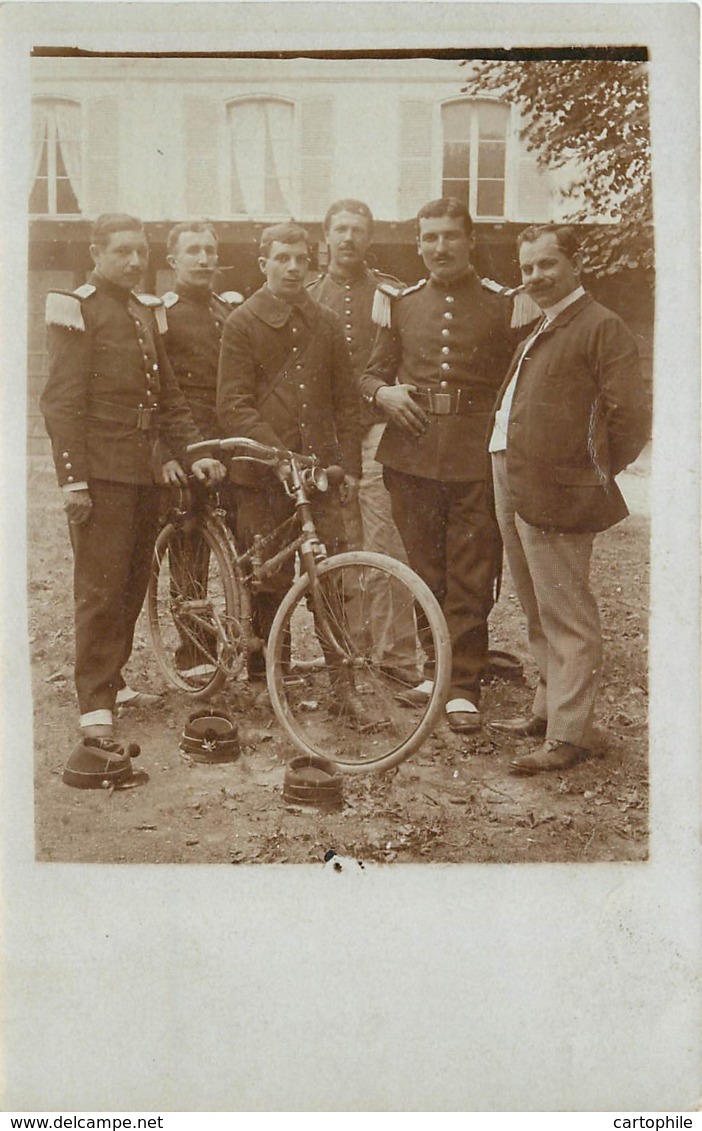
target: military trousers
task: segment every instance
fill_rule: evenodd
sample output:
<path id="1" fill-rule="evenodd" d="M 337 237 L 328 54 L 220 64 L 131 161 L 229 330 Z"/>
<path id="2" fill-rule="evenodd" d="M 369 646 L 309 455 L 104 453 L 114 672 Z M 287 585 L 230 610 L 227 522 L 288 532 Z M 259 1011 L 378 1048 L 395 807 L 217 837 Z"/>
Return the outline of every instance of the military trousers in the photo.
<path id="1" fill-rule="evenodd" d="M 505 452 L 497 452 L 492 455 L 496 510 L 512 581 L 526 619 L 529 646 L 540 675 L 532 708 L 534 714 L 547 721 L 547 739 L 589 748 L 592 738 L 592 722 L 602 663 L 602 644 L 598 606 L 590 587 L 589 572 L 595 535 L 591 533 L 563 533 L 530 526 L 516 514 L 509 489 Z"/>
<path id="2" fill-rule="evenodd" d="M 449 698 L 465 698 L 479 705 L 481 674 L 487 661 L 488 641 L 487 621 L 494 602 L 495 584 L 501 562 L 501 545 L 496 522 L 487 504 L 484 482 L 447 482 L 409 475 L 386 466 L 384 470 L 384 480 L 390 494 L 394 519 L 406 549 L 410 565 L 432 590 L 445 615 L 452 645 L 453 669 Z M 430 679 L 433 673 L 432 656 L 428 653 L 424 675 Z M 419 624 L 420 643 L 424 632 Z"/>
<path id="3" fill-rule="evenodd" d="M 126 685 L 121 672 L 131 654 L 135 627 L 147 590 L 154 545 L 158 530 L 160 490 L 158 486 L 92 480 L 88 483 L 93 506 L 88 521 L 82 525 L 68 524 L 74 556 L 75 681 L 81 715 L 100 709 L 114 710 L 116 693 Z"/>
<path id="4" fill-rule="evenodd" d="M 362 472 L 357 498 L 343 508 L 344 522 L 349 549 L 362 549 L 390 556 L 407 564 L 407 554 L 393 518 L 390 497 L 383 480 L 383 467 L 376 459 L 377 448 L 385 428 L 384 423 L 376 423 L 369 428 L 362 438 Z M 407 606 L 404 588 L 391 579 L 378 576 L 366 595 L 372 626 L 372 639 L 376 661 L 405 672 L 410 679 L 416 674 L 417 640 L 413 609 Z"/>

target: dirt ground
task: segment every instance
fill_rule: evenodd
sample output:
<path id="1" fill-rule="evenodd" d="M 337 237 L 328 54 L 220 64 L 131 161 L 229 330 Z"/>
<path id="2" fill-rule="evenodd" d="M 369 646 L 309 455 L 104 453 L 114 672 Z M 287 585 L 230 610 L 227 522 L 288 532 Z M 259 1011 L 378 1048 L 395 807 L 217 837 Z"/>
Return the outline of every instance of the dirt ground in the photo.
<path id="1" fill-rule="evenodd" d="M 598 704 L 598 751 L 589 761 L 566 773 L 520 778 L 509 775 L 510 758 L 529 750 L 532 740 L 510 741 L 485 728 L 476 739 L 453 735 L 443 721 L 428 742 L 407 761 L 392 771 L 345 778 L 343 810 L 331 814 L 287 805 L 282 795 L 285 764 L 295 752 L 276 724 L 264 689 L 252 684 L 219 699 L 238 718 L 243 752 L 236 762 L 217 766 L 188 763 L 179 752 L 180 732 L 194 706 L 186 695 L 168 690 L 160 711 L 126 711 L 118 720 L 117 739 L 122 743 L 136 741 L 142 747 L 135 787 L 111 792 L 74 790 L 61 782 L 64 763 L 77 739 L 77 712 L 72 677 L 71 555 L 61 501 L 51 472 L 33 473 L 29 522 L 29 635 L 33 665 L 37 859 L 44 861 L 120 863 L 320 863 L 328 849 L 368 862 L 482 862 L 639 860 L 646 858 L 648 829 L 647 724 L 648 519 L 640 512 L 597 538 L 593 568 L 594 588 L 600 602 L 605 648 L 603 682 Z M 491 620 L 491 646 L 527 655 L 522 616 L 508 574 Z M 485 686 L 482 707 L 485 720 L 520 713 L 530 706 L 534 670 L 527 660 L 524 685 L 496 681 Z M 128 676 L 133 685 L 154 690 L 162 688 L 142 619 Z"/>

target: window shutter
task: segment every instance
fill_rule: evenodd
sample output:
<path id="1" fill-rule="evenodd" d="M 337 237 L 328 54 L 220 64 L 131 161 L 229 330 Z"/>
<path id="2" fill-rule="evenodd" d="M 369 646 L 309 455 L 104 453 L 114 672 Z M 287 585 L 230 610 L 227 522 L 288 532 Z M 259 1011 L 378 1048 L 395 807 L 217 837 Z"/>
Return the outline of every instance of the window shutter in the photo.
<path id="1" fill-rule="evenodd" d="M 518 164 L 517 203 L 517 214 L 515 219 L 520 222 L 548 222 L 551 218 L 551 200 L 550 196 L 548 174 L 538 163 L 534 154 L 529 153 L 521 155 Z"/>
<path id="2" fill-rule="evenodd" d="M 400 104 L 400 133 L 398 210 L 400 219 L 406 219 L 415 215 L 421 206 L 433 197 L 432 160 L 433 104 L 411 99 Z"/>
<path id="3" fill-rule="evenodd" d="M 103 212 L 117 211 L 119 204 L 119 105 L 117 97 L 111 96 L 91 100 L 86 107 L 86 184 L 84 212 L 95 217 Z"/>
<path id="4" fill-rule="evenodd" d="M 333 99 L 316 99 L 304 101 L 300 105 L 301 166 L 300 171 L 300 219 L 317 219 L 322 217 L 331 202 L 333 185 L 332 179 L 334 158 Z"/>
<path id="5" fill-rule="evenodd" d="M 185 170 L 185 213 L 191 217 L 217 216 L 222 213 L 220 181 L 221 157 L 220 153 L 222 132 L 220 128 L 223 121 L 223 109 L 219 103 L 210 99 L 186 96 L 183 102 Z"/>

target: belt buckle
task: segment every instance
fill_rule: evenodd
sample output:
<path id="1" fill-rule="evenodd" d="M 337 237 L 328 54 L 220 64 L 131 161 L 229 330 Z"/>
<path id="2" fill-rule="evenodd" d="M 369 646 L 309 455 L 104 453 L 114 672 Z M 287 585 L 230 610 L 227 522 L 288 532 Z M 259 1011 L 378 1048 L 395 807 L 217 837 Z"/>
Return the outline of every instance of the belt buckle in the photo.
<path id="1" fill-rule="evenodd" d="M 435 415 L 447 415 L 451 414 L 451 403 L 452 401 L 451 394 L 443 392 L 439 393 L 432 391 L 430 398 L 431 410 Z"/>

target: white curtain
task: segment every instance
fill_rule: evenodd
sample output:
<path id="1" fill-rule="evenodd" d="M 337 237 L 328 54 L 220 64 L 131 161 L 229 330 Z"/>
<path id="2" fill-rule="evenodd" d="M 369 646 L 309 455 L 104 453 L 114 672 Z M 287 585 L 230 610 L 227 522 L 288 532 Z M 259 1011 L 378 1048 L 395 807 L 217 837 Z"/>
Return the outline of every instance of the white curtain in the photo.
<path id="1" fill-rule="evenodd" d="M 79 211 L 82 211 L 82 170 L 80 124 L 80 107 L 74 103 L 57 101 L 54 106 L 57 140 L 71 186 L 77 202 Z"/>
<path id="2" fill-rule="evenodd" d="M 274 214 L 290 214 L 289 196 L 290 192 L 293 116 L 293 106 L 287 103 L 274 100 L 251 100 L 232 104 L 229 109 L 229 115 L 232 163 L 232 212 L 243 214 L 269 213 Z"/>
<path id="3" fill-rule="evenodd" d="M 49 103 L 34 100 L 32 104 L 31 127 L 30 183 L 28 188 L 31 193 L 39 171 L 46 132 L 48 117 Z"/>

